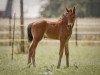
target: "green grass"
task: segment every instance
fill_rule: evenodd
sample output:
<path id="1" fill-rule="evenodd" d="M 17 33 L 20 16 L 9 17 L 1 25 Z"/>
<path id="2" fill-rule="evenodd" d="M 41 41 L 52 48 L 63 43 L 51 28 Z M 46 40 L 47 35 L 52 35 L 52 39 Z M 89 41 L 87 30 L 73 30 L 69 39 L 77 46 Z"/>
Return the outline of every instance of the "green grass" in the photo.
<path id="1" fill-rule="evenodd" d="M 37 66 L 35 69 L 31 64 L 31 66 L 29 69 L 27 63 L 27 58 L 28 54 L 20 54 L 14 53 L 14 58 L 15 59 L 11 60 L 11 47 L 7 46 L 0 46 L 0 75 L 100 75 L 100 47 L 98 46 L 86 46 L 80 45 L 79 47 L 73 46 L 75 45 L 71 45 L 69 46 L 70 56 L 70 67 L 68 68 L 65 67 L 65 55 L 63 55 L 63 57 L 61 67 L 60 69 L 56 69 L 57 64 L 58 60 L 59 46 L 59 44 L 57 43 L 49 43 L 45 42 L 47 43 L 40 43 L 38 46 L 36 53 L 36 62 Z"/>

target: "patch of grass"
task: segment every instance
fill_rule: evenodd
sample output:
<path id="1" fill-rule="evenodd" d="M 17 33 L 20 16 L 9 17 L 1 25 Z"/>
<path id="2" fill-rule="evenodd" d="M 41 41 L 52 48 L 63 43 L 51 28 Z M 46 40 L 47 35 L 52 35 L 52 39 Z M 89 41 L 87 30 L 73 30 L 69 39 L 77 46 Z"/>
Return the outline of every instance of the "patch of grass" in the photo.
<path id="1" fill-rule="evenodd" d="M 37 66 L 35 69 L 31 64 L 31 66 L 29 69 L 27 63 L 27 58 L 28 54 L 18 54 L 14 53 L 14 58 L 15 59 L 11 60 L 11 47 L 7 46 L 0 46 L 0 75 L 100 75 L 100 47 L 98 46 L 83 46 L 81 45 L 77 47 L 73 45 L 69 45 L 69 49 L 70 55 L 69 54 L 70 62 L 70 67 L 68 68 L 65 67 L 65 55 L 63 55 L 62 64 L 61 63 L 61 68 L 59 69 L 56 68 L 58 60 L 59 50 L 59 44 L 57 43 L 58 44 L 52 43 L 53 44 L 49 43 L 40 43 L 37 48 L 36 53 L 36 62 Z"/>

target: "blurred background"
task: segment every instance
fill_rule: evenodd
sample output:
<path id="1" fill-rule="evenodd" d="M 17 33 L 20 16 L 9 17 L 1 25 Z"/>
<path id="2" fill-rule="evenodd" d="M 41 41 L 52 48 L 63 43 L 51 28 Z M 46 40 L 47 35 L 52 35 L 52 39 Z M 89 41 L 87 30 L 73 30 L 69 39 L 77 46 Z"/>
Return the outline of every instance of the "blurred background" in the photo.
<path id="1" fill-rule="evenodd" d="M 23 0 L 24 10 L 23 9 L 24 13 L 24 18 L 33 18 L 42 17 L 53 18 L 58 17 L 64 12 L 65 8 L 66 7 L 70 8 L 75 6 L 77 9 L 77 17 L 100 17 L 100 5 L 99 7 L 100 1 L 98 0 L 56 0 L 58 1 L 54 0 L 31 0 L 27 1 L 29 0 Z M 16 13 L 16 17 L 19 18 L 20 18 L 20 0 L 1 0 L 0 3 L 0 17 L 6 17 L 6 18 L 10 16 L 13 16 L 14 13 Z"/>
<path id="2" fill-rule="evenodd" d="M 76 75 L 100 75 L 100 0 L 0 0 L 0 75 L 47 75 Z M 53 40 L 45 38 L 44 37 L 37 48 L 36 57 L 38 65 L 36 69 L 32 68 L 30 68 L 30 69 L 26 67 L 27 61 L 27 54 L 29 47 L 30 44 L 28 43 L 27 36 L 27 26 L 31 23 L 39 19 L 45 19 L 54 21 L 58 19 L 65 11 L 66 6 L 67 8 L 71 8 L 76 7 L 76 18 L 74 26 L 72 35 L 69 41 L 69 50 L 70 54 L 69 56 L 70 66 L 67 70 L 65 67 L 65 59 L 63 59 L 61 69 L 56 69 L 57 61 L 58 61 L 59 49 L 59 41 L 57 40 Z M 10 60 L 13 59 L 12 61 Z"/>
<path id="3" fill-rule="evenodd" d="M 100 45 L 100 5 L 100 0 L 22 0 L 22 3 L 21 0 L 0 0 L 0 44 L 4 44 L 8 45 L 10 41 L 11 42 L 12 42 L 13 34 L 13 27 L 15 23 L 15 30 L 14 35 L 15 43 L 19 41 L 20 42 L 21 40 L 22 39 L 25 43 L 27 40 L 27 32 L 26 32 L 28 24 L 38 19 L 44 18 L 52 20 L 54 20 L 60 17 L 64 12 L 66 7 L 69 8 L 77 7 L 76 8 L 76 20 L 75 25 L 74 27 L 72 36 L 70 40 L 71 43 L 76 43 L 76 46 L 78 43 L 87 44 L 91 44 Z M 15 21 L 14 18 L 14 13 L 15 15 Z M 24 43 L 22 42 L 20 43 L 22 44 Z"/>

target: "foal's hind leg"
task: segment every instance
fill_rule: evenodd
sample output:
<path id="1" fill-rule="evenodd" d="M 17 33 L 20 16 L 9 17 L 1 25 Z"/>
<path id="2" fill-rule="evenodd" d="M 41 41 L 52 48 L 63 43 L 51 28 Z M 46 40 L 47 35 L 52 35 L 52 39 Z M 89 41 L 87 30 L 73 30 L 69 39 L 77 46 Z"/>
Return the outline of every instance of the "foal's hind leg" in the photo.
<path id="1" fill-rule="evenodd" d="M 32 58 L 33 66 L 36 67 L 35 60 L 35 56 L 36 48 L 40 40 L 41 39 L 35 40 L 37 39 L 34 39 L 33 44 L 33 51 Z"/>
<path id="2" fill-rule="evenodd" d="M 66 61 L 66 67 L 69 67 L 69 55 L 68 44 L 68 40 L 65 45 L 65 49 Z"/>
<path id="3" fill-rule="evenodd" d="M 33 40 L 32 42 L 29 49 L 28 58 L 28 64 L 32 63 L 31 62 L 31 59 L 33 51 L 32 48 L 33 50 Z M 29 67 L 30 67 L 30 66 L 29 65 Z"/>
<path id="4" fill-rule="evenodd" d="M 35 68 L 35 52 L 37 45 L 39 41 L 39 40 L 34 39 L 32 42 L 32 43 L 29 49 L 29 53 L 28 60 L 28 64 L 32 63 L 31 62 L 31 57 L 32 59 L 33 65 Z M 29 67 L 30 67 L 30 66 L 29 65 Z"/>

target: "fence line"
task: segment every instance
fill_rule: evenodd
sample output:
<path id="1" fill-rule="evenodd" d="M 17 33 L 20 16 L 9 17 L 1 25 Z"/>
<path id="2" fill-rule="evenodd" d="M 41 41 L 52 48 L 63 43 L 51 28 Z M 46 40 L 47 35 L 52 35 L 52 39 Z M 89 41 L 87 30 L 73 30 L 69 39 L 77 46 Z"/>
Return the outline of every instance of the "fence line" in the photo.
<path id="1" fill-rule="evenodd" d="M 99 35 L 100 35 L 100 31 L 78 31 L 77 34 L 81 34 L 81 35 L 85 34 L 83 35 L 87 34 L 94 35 L 92 34 Z M 9 34 L 9 31 L 3 31 L 1 32 L 0 30 L 0 35 L 5 34 L 3 35 L 8 34 Z M 17 31 L 14 33 L 19 34 L 20 34 L 20 31 Z M 74 32 L 71 34 L 75 34 L 75 30 Z M 25 34 L 28 34 L 26 32 L 25 30 Z"/>
<path id="2" fill-rule="evenodd" d="M 85 23 L 77 23 L 79 27 L 83 27 L 87 26 L 85 27 L 92 26 L 90 27 L 95 26 L 96 26 L 100 27 L 100 23 L 96 24 L 87 23 L 89 24 Z M 15 26 L 23 26 L 23 25 L 18 24 Z M 4 24 L 0 24 L 2 26 L 4 26 Z M 5 26 L 10 26 L 8 24 Z M 24 26 L 28 26 L 25 24 Z M 12 26 L 12 25 L 11 24 L 11 26 Z"/>
<path id="3" fill-rule="evenodd" d="M 87 35 L 95 35 L 93 36 L 98 35 L 99 37 L 100 33 L 100 29 L 99 31 L 100 26 L 100 22 L 94 22 L 96 23 L 92 22 L 94 23 L 88 22 L 79 22 L 78 20 L 77 25 L 77 29 L 79 29 L 77 32 L 77 34 L 75 30 L 76 26 L 76 21 L 75 24 L 74 29 L 72 34 L 74 35 L 75 34 L 80 35 L 84 35 L 82 36 Z M 100 41 L 90 40 L 79 40 L 77 39 L 78 44 L 79 43 L 99 43 L 100 45 Z M 6 36 L 7 35 L 9 35 L 9 31 L 0 31 L 0 35 L 2 36 L 2 34 Z M 0 42 L 9 42 L 12 40 L 10 39 L 1 39 Z M 16 39 L 14 40 L 19 42 L 20 41 L 27 41 L 27 39 L 21 39 L 23 40 L 19 39 Z M 0 24 L 4 26 L 3 28 L 9 28 L 9 25 L 7 24 L 8 25 Z M 15 34 L 18 34 L 19 36 L 20 32 L 20 28 L 19 31 L 16 29 Z M 16 27 L 17 27 L 24 26 L 19 24 L 19 23 L 16 23 Z M 70 40 L 70 42 L 77 42 L 75 40 Z M 25 24 L 24 27 L 26 28 L 28 25 Z M 25 36 L 27 33 L 26 32 L 28 31 L 25 30 Z M 95 31 L 91 30 L 94 28 L 95 28 Z M 11 26 L 12 27 L 13 27 L 12 23 Z M 90 29 L 90 31 L 87 30 Z M 13 33 L 12 30 L 11 33 Z M 81 30 L 82 28 L 82 32 Z M 86 30 L 85 31 L 85 29 L 86 29 Z M 77 35 L 75 35 L 75 36 L 76 36 Z M 47 40 L 46 39 L 46 41 L 47 41 Z M 50 39 L 50 41 L 51 41 L 51 40 Z M 53 39 L 53 41 L 54 41 L 54 40 Z"/>
<path id="4" fill-rule="evenodd" d="M 77 40 L 78 43 L 95 43 L 100 44 L 100 41 L 98 39 L 97 41 L 93 40 Z M 60 41 L 56 40 L 46 39 L 42 39 L 44 40 L 41 40 L 41 42 L 47 42 L 56 43 L 57 42 L 58 43 Z M 28 42 L 28 40 L 26 39 L 21 39 L 23 40 L 19 39 L 14 39 L 15 42 L 25 41 Z M 12 39 L 3 39 L 5 40 L 0 40 L 1 43 L 2 41 L 2 43 L 11 41 L 12 43 Z M 69 40 L 70 43 L 75 43 L 75 40 Z"/>

